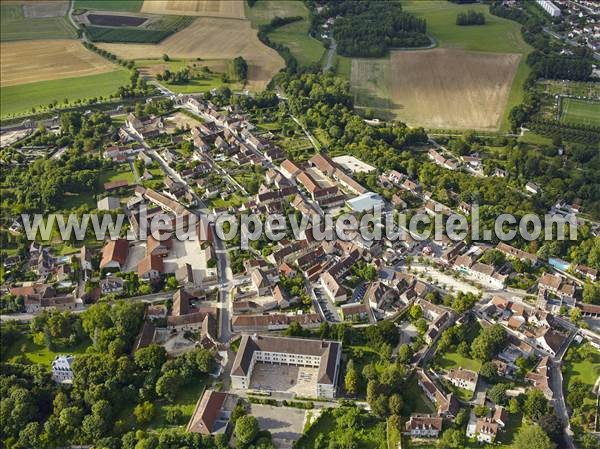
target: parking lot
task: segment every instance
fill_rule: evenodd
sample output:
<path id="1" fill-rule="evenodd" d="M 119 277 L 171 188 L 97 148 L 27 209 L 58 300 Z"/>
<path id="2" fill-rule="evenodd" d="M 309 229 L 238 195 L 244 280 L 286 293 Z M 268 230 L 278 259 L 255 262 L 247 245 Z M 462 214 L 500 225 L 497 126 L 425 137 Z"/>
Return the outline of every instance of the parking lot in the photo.
<path id="1" fill-rule="evenodd" d="M 340 322 L 341 319 L 337 310 L 334 305 L 320 286 L 316 286 L 314 289 L 314 294 L 317 299 L 319 303 L 327 321 L 334 322 Z"/>
<path id="2" fill-rule="evenodd" d="M 271 433 L 275 446 L 281 449 L 288 449 L 292 447 L 293 442 L 299 439 L 302 434 L 305 420 L 306 411 L 294 408 L 285 408 L 265 405 L 251 404 L 250 414 L 256 417 L 261 430 L 267 430 Z"/>
<path id="3" fill-rule="evenodd" d="M 250 383 L 250 388 L 253 389 L 283 392 L 295 394 L 301 396 L 310 397 L 315 396 L 318 368 L 264 363 L 255 363 Z"/>

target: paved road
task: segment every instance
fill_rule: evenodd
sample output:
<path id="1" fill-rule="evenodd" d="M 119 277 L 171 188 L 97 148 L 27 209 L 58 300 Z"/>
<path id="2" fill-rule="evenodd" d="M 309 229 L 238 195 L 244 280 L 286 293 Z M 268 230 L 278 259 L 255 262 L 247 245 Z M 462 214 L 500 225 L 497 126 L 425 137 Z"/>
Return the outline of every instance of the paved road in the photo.
<path id="1" fill-rule="evenodd" d="M 328 50 L 325 64 L 323 68 L 324 72 L 328 71 L 332 66 L 333 62 L 333 60 L 337 47 L 337 43 L 333 37 L 332 35 L 331 40 L 331 44 Z"/>

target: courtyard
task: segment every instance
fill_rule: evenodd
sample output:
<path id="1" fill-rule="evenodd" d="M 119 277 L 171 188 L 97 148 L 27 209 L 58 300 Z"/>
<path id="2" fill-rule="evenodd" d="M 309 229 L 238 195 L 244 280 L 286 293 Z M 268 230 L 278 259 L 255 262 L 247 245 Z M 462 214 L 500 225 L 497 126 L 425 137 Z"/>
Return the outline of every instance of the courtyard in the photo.
<path id="1" fill-rule="evenodd" d="M 276 391 L 294 394 L 299 396 L 310 397 L 315 396 L 318 368 L 289 365 L 270 364 L 258 362 L 254 367 L 250 384 L 250 389 Z"/>

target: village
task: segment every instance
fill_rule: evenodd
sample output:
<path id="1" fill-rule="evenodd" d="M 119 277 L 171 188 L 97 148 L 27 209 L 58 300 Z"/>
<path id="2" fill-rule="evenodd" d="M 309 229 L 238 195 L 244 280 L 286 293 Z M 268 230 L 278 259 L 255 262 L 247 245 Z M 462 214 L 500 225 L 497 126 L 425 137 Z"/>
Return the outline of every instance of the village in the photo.
<path id="1" fill-rule="evenodd" d="M 22 319 L 53 310 L 81 313 L 92 303 L 120 298 L 146 303 L 145 321 L 134 347 L 134 352 L 159 343 L 173 356 L 197 346 L 214 351 L 219 362 L 214 378 L 224 379 L 225 391 L 205 390 L 188 425 L 188 431 L 208 434 L 223 432 L 238 398 L 263 393 L 274 399 L 321 398 L 329 404 L 345 396 L 343 381 L 349 356 L 339 341 L 313 345 L 295 341 L 299 336 L 344 323 L 357 331 L 389 321 L 399 342 L 392 352 L 396 358 L 401 347 L 410 348 L 406 363 L 414 373 L 429 413 L 414 412 L 406 423 L 404 433 L 417 440 L 440 437 L 444 421 L 455 419 L 462 408 L 469 410 L 466 438 L 488 443 L 501 439 L 509 424 L 508 400 L 538 390 L 564 420 L 569 418 L 563 390 L 561 364 L 569 346 L 588 344 L 600 351 L 600 338 L 597 334 L 600 307 L 580 300 L 585 282 L 598 282 L 597 270 L 583 265 L 567 266 L 556 261 L 547 263 L 506 243 L 488 244 L 418 238 L 406 230 L 402 239 L 365 240 L 358 232 L 349 239 L 317 239 L 310 228 L 299 241 L 288 238 L 275 242 L 260 239 L 241 251 L 238 240 L 222 241 L 208 222 L 222 214 L 253 213 L 264 216 L 289 212 L 304 216 L 346 213 L 360 215 L 377 207 L 387 213 L 404 210 L 431 215 L 470 214 L 472 205 L 461 202 L 457 211 L 432 199 L 418 181 L 394 170 L 378 173 L 377 185 L 396 192 L 389 200 L 365 187 L 356 179 L 377 169 L 350 155 L 332 157 L 320 152 L 301 162 L 286 158 L 286 152 L 272 141 L 270 133 L 259 130 L 240 107 L 221 108 L 196 96 L 172 95 L 176 110 L 170 116 L 140 116 L 130 111 L 119 130 L 119 142 L 104 148 L 103 158 L 134 172 L 136 181 L 118 180 L 104 184 L 105 195 L 97 202 L 97 210 L 112 214 L 125 213 L 128 221 L 127 233 L 104 242 L 97 250 L 84 245 L 75 255 L 55 255 L 52 246 L 31 242 L 26 268 L 36 279 L 7 288 L 8 293 L 23 301 Z M 503 342 L 489 355 L 495 375 L 483 374 L 480 362 L 440 366 L 439 357 L 445 357 L 438 343 L 456 330 L 467 325 L 482 333 L 498 328 Z M 426 151 L 430 160 L 450 171 L 462 168 L 474 176 L 483 176 L 481 160 L 475 154 L 457 159 L 436 143 Z M 72 355 L 60 355 L 52 363 L 53 378 L 60 383 L 72 382 Z M 166 214 L 170 221 L 160 234 L 143 239 L 140 230 L 158 214 Z M 175 239 L 176 223 L 186 223 L 192 215 L 196 218 L 193 241 Z M 489 387 L 522 379 L 506 391 L 501 402 L 485 395 Z M 577 205 L 556 205 L 565 215 L 578 213 Z M 517 288 L 522 278 L 535 279 L 526 289 Z M 8 270 L 19 262 L 16 256 L 3 261 Z M 16 234 L 24 230 L 17 219 L 11 228 Z M 529 194 L 536 195 L 538 186 L 527 184 Z M 292 426 L 300 435 L 301 419 Z M 269 368 L 273 362 L 281 364 L 279 369 Z"/>

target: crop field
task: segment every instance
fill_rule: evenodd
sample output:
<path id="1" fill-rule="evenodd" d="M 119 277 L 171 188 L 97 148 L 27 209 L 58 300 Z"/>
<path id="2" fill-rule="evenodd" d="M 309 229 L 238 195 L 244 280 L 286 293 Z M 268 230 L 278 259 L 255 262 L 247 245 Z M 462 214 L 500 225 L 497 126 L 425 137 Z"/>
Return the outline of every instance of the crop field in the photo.
<path id="1" fill-rule="evenodd" d="M 179 32 L 170 36 L 157 45 L 135 44 L 99 44 L 100 47 L 122 58 L 129 59 L 159 59 L 166 53 L 170 58 L 189 59 L 201 58 L 206 59 L 232 59 L 238 56 L 244 57 L 248 64 L 248 87 L 252 90 L 262 90 L 277 71 L 284 66 L 284 62 L 277 52 L 261 43 L 256 36 L 256 30 L 252 29 L 249 21 L 242 21 L 234 19 L 198 18 L 191 25 Z"/>
<path id="2" fill-rule="evenodd" d="M 523 41 L 518 23 L 491 15 L 487 5 L 477 4 L 459 5 L 454 3 L 424 0 L 403 0 L 402 5 L 405 10 L 427 20 L 428 33 L 434 38 L 440 49 L 413 51 L 392 51 L 388 57 L 377 59 L 352 59 L 351 69 L 341 67 L 336 71 L 343 76 L 349 77 L 356 104 L 359 108 L 371 108 L 383 119 L 400 119 L 415 125 L 445 129 L 462 129 L 471 128 L 485 130 L 507 129 L 508 125 L 508 114 L 511 108 L 522 101 L 523 93 L 523 84 L 530 71 L 524 60 L 532 48 Z M 486 20 L 486 25 L 463 27 L 455 25 L 457 13 L 471 9 L 484 13 Z M 433 55 L 437 55 L 431 69 L 422 63 Z M 443 62 L 439 66 L 438 55 Z"/>
<path id="3" fill-rule="evenodd" d="M 217 17 L 245 19 L 244 0 L 145 0 L 141 9 L 143 13 L 184 15 L 213 17 Z"/>
<path id="4" fill-rule="evenodd" d="M 469 52 L 447 49 L 435 49 L 420 51 L 395 51 L 391 53 L 389 67 L 384 59 L 377 62 L 358 59 L 353 61 L 351 81 L 356 97 L 358 107 L 377 107 L 412 125 L 418 125 L 433 128 L 470 129 L 494 129 L 498 128 L 520 58 L 519 54 L 498 54 Z"/>
<path id="5" fill-rule="evenodd" d="M 596 102 L 569 98 L 563 98 L 561 102 L 560 121 L 566 123 L 600 126 L 600 102 Z"/>
<path id="6" fill-rule="evenodd" d="M 3 1 L 0 5 L 0 38 L 1 42 L 34 39 L 67 39 L 76 37 L 76 31 L 66 17 L 69 2 L 65 1 L 50 2 L 46 1 L 35 2 L 13 1 Z"/>
<path id="7" fill-rule="evenodd" d="M 117 66 L 109 62 L 100 56 L 86 49 L 80 42 L 73 40 L 49 40 L 41 42 L 37 41 L 26 41 L 2 43 L 0 47 L 2 51 L 0 57 L 0 86 L 7 86 L 42 81 L 103 73 L 116 70 Z"/>
<path id="8" fill-rule="evenodd" d="M 75 8 L 78 9 L 99 10 L 131 12 L 139 12 L 144 0 L 75 0 Z"/>
<path id="9" fill-rule="evenodd" d="M 189 16 L 163 16 L 141 27 L 126 27 L 116 28 L 101 26 L 94 26 L 90 25 L 86 26 L 87 34 L 93 42 L 154 44 L 156 44 L 160 42 L 170 35 L 179 31 L 190 25 L 195 19 Z M 124 16 L 107 16 L 117 18 Z"/>
<path id="10" fill-rule="evenodd" d="M 127 84 L 129 80 L 128 71 L 119 69 L 115 71 L 93 75 L 46 81 L 2 87 L 0 89 L 0 109 L 2 119 L 30 112 L 33 107 L 37 108 L 41 105 L 45 106 L 54 101 L 63 102 L 65 98 L 72 102 L 78 99 L 86 99 L 102 96 L 106 97 L 115 93 L 118 87 Z"/>

